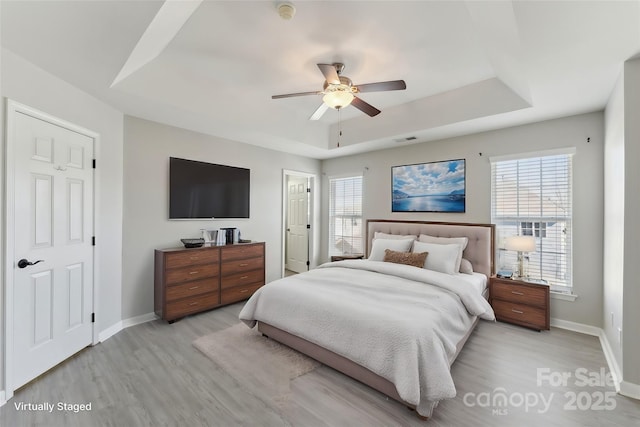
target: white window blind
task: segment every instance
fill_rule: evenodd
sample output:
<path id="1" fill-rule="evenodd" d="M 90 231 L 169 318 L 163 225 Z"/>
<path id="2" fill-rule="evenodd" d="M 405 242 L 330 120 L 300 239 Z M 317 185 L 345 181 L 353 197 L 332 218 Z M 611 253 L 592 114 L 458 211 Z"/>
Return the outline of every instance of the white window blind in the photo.
<path id="1" fill-rule="evenodd" d="M 363 254 L 362 222 L 362 185 L 363 181 L 362 176 L 349 176 L 351 177 L 329 178 L 330 194 L 329 219 L 329 255 L 356 254 Z"/>
<path id="2" fill-rule="evenodd" d="M 572 154 L 555 154 L 546 156 L 517 159 L 497 160 L 492 159 L 491 168 L 492 178 L 492 221 L 496 226 L 499 248 L 506 237 L 517 235 L 534 236 L 536 243 L 536 251 L 524 255 L 528 257 L 527 270 L 528 276 L 535 279 L 544 279 L 550 284 L 552 290 L 562 292 L 571 292 L 572 284 Z M 512 251 L 500 250 L 500 267 L 509 268 L 516 263 L 517 254 Z"/>

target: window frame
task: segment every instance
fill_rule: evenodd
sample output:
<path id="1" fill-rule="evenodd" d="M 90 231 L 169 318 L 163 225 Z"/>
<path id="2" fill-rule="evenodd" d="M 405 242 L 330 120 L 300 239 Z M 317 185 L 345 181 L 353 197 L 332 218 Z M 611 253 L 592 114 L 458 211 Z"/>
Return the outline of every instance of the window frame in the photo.
<path id="1" fill-rule="evenodd" d="M 327 253 L 328 257 L 336 255 L 359 254 L 364 254 L 364 238 L 363 234 L 364 226 L 363 203 L 364 193 L 364 175 L 361 171 L 360 173 L 348 173 L 337 175 L 328 176 L 329 199 L 328 204 L 328 226 L 327 245 L 328 243 Z M 359 207 L 351 213 L 336 214 L 334 208 L 335 203 L 334 198 L 333 182 L 340 180 L 360 180 L 359 199 Z M 357 230 L 352 230 L 351 235 L 345 235 L 344 232 L 337 234 L 335 230 L 334 218 L 339 217 L 346 219 L 350 218 L 353 221 L 359 221 L 359 225 L 357 225 Z M 335 249 L 335 241 L 337 237 L 344 238 L 349 237 L 344 241 L 354 249 L 346 252 L 344 247 L 340 250 Z"/>
<path id="2" fill-rule="evenodd" d="M 575 148 L 561 149 L 494 157 L 490 157 L 491 171 L 491 220 L 496 226 L 496 231 L 499 241 L 498 247 L 499 254 L 510 260 L 515 255 L 503 249 L 500 240 L 515 234 L 535 236 L 537 250 L 528 254 L 528 258 L 537 258 L 540 275 L 547 279 L 552 291 L 572 295 L 574 286 L 573 245 L 574 222 L 573 218 L 574 206 L 574 188 L 573 179 L 575 167 Z M 518 162 L 515 167 L 516 185 L 515 214 L 497 214 L 499 201 L 507 200 L 508 188 L 499 189 L 496 169 L 500 163 L 520 161 L 530 162 L 540 161 L 540 174 L 533 179 L 527 176 L 521 177 Z M 543 195 L 548 189 L 549 183 L 544 181 L 543 167 L 562 162 L 567 164 L 567 174 L 552 174 L 552 188 L 559 188 L 566 191 L 566 208 L 569 213 L 549 215 L 542 206 L 545 201 Z M 520 190 L 526 187 L 521 180 L 530 185 L 533 180 L 538 180 L 538 187 L 529 187 L 539 191 L 540 214 L 536 215 L 519 215 L 521 203 Z M 550 278 L 553 264 L 560 269 L 565 278 Z M 553 236 L 553 226 L 565 225 L 560 229 L 560 235 Z M 561 160 L 553 160 L 552 157 L 565 157 Z M 556 261 L 548 261 L 550 257 L 554 257 Z M 559 245 L 564 250 L 558 251 Z M 544 164 L 545 157 L 549 162 Z M 550 249 L 543 249 L 551 245 Z"/>

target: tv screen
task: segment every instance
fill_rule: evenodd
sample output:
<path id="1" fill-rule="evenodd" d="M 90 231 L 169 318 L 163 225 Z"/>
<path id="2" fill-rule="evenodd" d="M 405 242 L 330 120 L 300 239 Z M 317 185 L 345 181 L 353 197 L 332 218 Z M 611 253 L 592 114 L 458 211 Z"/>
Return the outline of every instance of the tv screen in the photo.
<path id="1" fill-rule="evenodd" d="M 170 157 L 170 219 L 249 218 L 250 190 L 250 169 L 208 163 Z"/>

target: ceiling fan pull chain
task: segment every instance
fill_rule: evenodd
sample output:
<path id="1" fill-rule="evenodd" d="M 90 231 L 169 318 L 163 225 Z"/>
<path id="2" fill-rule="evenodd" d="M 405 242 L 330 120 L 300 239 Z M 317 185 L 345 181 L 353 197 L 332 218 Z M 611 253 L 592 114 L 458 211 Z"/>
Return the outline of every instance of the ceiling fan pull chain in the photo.
<path id="1" fill-rule="evenodd" d="M 338 109 L 339 119 L 339 135 L 337 143 L 337 146 L 339 149 L 340 145 L 340 140 L 342 136 L 341 118 L 341 109 Z"/>

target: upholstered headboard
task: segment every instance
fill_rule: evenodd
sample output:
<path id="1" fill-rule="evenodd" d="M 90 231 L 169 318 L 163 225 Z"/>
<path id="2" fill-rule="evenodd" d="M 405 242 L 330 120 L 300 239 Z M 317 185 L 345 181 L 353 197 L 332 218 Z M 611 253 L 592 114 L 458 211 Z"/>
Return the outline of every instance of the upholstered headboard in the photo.
<path id="1" fill-rule="evenodd" d="M 475 272 L 483 273 L 488 277 L 495 273 L 494 266 L 494 256 L 495 226 L 491 224 L 458 223 L 436 222 L 410 221 L 380 220 L 367 220 L 367 229 L 366 252 L 368 257 L 371 249 L 373 237 L 375 232 L 400 235 L 416 235 L 425 234 L 437 237 L 469 237 L 469 242 L 462 256 L 470 261 Z"/>

